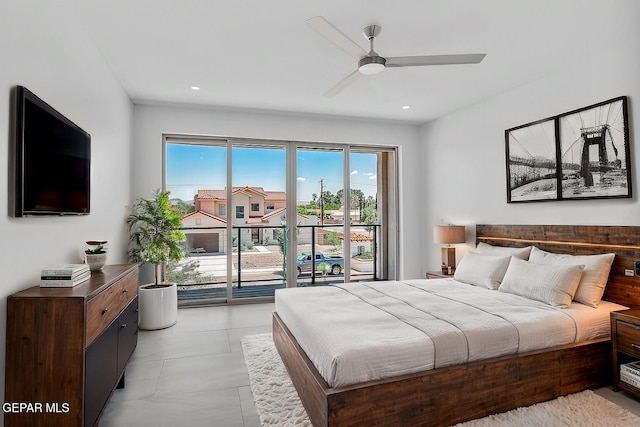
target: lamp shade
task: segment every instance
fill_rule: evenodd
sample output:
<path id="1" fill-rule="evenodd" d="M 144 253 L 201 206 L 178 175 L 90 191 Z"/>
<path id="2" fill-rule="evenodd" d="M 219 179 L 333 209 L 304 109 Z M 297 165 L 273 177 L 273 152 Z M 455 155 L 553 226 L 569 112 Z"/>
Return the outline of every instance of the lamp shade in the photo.
<path id="1" fill-rule="evenodd" d="M 465 243 L 466 240 L 465 235 L 465 226 L 460 226 L 449 225 L 445 226 L 434 226 L 434 243 L 454 244 L 457 243 Z"/>

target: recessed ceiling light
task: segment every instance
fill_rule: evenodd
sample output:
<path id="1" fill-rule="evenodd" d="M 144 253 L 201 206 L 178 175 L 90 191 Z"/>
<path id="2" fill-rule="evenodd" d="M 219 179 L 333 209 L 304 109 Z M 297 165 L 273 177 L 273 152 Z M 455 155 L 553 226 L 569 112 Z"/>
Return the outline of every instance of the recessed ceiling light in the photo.
<path id="1" fill-rule="evenodd" d="M 409 105 L 403 105 L 402 108 L 403 110 L 407 110 L 411 108 L 410 107 Z"/>
<path id="2" fill-rule="evenodd" d="M 200 87 L 196 86 L 191 86 L 191 88 L 190 86 L 191 90 L 196 91 L 200 90 Z"/>

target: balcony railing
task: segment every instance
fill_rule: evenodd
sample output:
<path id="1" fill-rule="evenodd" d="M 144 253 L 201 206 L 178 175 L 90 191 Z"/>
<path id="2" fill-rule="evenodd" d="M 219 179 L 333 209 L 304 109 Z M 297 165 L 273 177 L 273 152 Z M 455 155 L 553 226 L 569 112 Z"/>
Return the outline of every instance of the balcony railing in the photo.
<path id="1" fill-rule="evenodd" d="M 287 226 L 250 225 L 233 227 L 232 238 L 232 266 L 231 270 L 232 298 L 263 297 L 272 297 L 277 289 L 286 287 L 286 254 L 288 250 L 284 236 Z M 207 249 L 193 248 L 192 256 L 171 267 L 167 277 L 179 284 L 179 301 L 208 300 L 223 300 L 228 298 L 227 289 L 227 256 L 226 227 L 191 227 L 183 229 L 192 246 L 204 245 Z M 307 252 L 311 254 L 312 266 L 297 276 L 297 286 L 314 286 L 345 282 L 344 269 L 338 274 L 327 274 L 316 261 L 316 254 L 333 255 L 343 255 L 344 226 L 340 224 L 298 225 L 294 230 L 298 235 L 296 253 Z M 379 225 L 358 225 L 351 225 L 348 261 L 343 258 L 343 267 L 349 265 L 349 281 L 380 280 Z"/>

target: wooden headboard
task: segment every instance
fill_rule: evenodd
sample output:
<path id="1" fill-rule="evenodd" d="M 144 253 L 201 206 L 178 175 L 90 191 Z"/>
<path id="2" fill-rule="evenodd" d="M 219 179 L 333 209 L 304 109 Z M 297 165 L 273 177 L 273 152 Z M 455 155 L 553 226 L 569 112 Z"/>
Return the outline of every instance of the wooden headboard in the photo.
<path id="1" fill-rule="evenodd" d="M 634 270 L 634 261 L 640 261 L 640 226 L 594 226 L 572 225 L 492 225 L 478 224 L 476 228 L 476 243 L 482 242 L 499 246 L 520 247 L 532 245 L 549 252 L 582 255 L 609 253 L 616 253 L 603 299 L 631 307 L 640 307 L 640 276 L 625 276 L 625 270 Z"/>

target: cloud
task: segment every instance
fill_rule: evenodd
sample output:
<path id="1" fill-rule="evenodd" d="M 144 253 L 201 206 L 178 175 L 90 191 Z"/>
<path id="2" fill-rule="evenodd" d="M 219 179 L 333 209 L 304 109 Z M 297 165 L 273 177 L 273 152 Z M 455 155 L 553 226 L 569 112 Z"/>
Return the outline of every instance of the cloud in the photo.
<path id="1" fill-rule="evenodd" d="M 371 176 L 375 174 L 371 172 L 370 172 L 368 172 L 363 175 L 367 176 Z"/>
<path id="2" fill-rule="evenodd" d="M 303 177 L 297 177 L 297 181 L 305 181 L 307 180 Z"/>
<path id="3" fill-rule="evenodd" d="M 353 170 L 351 173 L 351 175 L 357 175 L 359 173 L 358 170 Z"/>
<path id="4" fill-rule="evenodd" d="M 368 178 L 372 180 L 373 180 L 377 178 L 377 175 L 373 174 Z"/>

